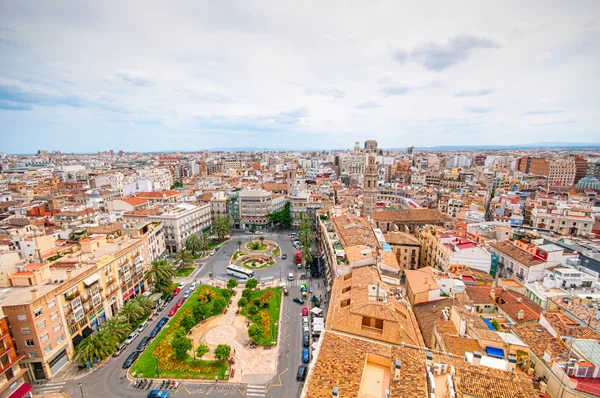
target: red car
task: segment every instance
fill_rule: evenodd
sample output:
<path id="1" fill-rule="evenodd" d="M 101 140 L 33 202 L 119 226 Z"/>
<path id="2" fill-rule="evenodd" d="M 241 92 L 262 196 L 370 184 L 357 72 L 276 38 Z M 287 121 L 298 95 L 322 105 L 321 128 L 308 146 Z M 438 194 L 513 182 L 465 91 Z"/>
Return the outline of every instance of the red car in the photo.
<path id="1" fill-rule="evenodd" d="M 181 298 L 177 301 L 176 306 L 178 308 L 180 308 L 183 304 L 185 301 L 185 299 Z"/>
<path id="2" fill-rule="evenodd" d="M 168 314 L 168 316 L 172 316 L 177 312 L 178 308 L 179 307 L 174 306 L 176 307 L 172 307 Z"/>
<path id="3" fill-rule="evenodd" d="M 303 309 L 302 307 L 302 316 L 308 316 L 308 310 L 305 306 Z"/>
<path id="4" fill-rule="evenodd" d="M 177 288 L 173 291 L 172 296 L 176 296 L 180 293 L 181 289 L 179 287 Z"/>

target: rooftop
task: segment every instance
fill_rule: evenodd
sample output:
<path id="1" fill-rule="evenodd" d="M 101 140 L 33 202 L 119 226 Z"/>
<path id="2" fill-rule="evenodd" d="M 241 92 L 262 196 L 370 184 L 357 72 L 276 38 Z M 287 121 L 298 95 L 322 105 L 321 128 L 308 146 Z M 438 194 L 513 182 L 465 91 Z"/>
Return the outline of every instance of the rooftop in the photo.
<path id="1" fill-rule="evenodd" d="M 543 264 L 545 261 L 539 257 L 520 248 L 508 241 L 501 242 L 490 243 L 491 248 L 492 247 L 516 261 L 528 267 Z"/>
<path id="2" fill-rule="evenodd" d="M 371 247 L 373 249 L 379 246 L 379 243 L 373 230 L 373 229 L 367 219 L 349 214 L 344 214 L 337 217 L 333 217 L 332 221 L 334 225 L 337 235 L 343 247 L 363 245 Z"/>

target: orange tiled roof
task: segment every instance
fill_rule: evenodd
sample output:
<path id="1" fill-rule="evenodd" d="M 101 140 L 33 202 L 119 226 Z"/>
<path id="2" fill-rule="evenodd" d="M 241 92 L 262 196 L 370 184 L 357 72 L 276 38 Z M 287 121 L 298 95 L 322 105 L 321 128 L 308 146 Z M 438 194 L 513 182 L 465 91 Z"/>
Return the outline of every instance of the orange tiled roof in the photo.
<path id="1" fill-rule="evenodd" d="M 148 204 L 150 202 L 147 200 L 136 197 L 126 197 L 122 199 L 122 200 L 130 205 L 134 206 L 135 207 Z"/>

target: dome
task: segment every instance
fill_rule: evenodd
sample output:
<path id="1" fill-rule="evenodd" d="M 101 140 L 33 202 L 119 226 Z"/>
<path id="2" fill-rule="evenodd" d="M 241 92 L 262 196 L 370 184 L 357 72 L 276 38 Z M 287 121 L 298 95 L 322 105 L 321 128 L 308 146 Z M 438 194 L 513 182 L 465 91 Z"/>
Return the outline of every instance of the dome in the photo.
<path id="1" fill-rule="evenodd" d="M 588 174 L 587 176 L 583 178 L 577 183 L 576 188 L 577 191 L 594 190 L 592 191 L 600 192 L 600 182 L 596 178 L 591 175 Z"/>
<path id="2" fill-rule="evenodd" d="M 94 197 L 98 197 L 100 196 L 100 192 L 96 189 L 93 189 L 91 193 L 91 196 Z"/>

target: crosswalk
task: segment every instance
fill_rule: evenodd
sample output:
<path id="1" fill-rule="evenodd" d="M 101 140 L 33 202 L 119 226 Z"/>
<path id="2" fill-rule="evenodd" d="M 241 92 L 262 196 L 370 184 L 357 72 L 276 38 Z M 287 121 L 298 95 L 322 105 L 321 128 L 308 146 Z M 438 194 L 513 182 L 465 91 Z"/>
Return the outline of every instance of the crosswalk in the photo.
<path id="1" fill-rule="evenodd" d="M 265 386 L 263 385 L 254 385 L 248 384 L 246 390 L 246 397 L 265 397 L 266 395 Z"/>
<path id="2" fill-rule="evenodd" d="M 291 281 L 288 280 L 287 282 L 287 286 L 290 287 L 299 287 L 303 284 L 305 284 L 308 288 L 309 284 L 307 280 L 296 279 Z"/>
<path id="3" fill-rule="evenodd" d="M 43 394 L 54 393 L 62 391 L 63 387 L 66 383 L 64 382 L 50 382 L 39 386 L 35 386 L 36 394 Z"/>

